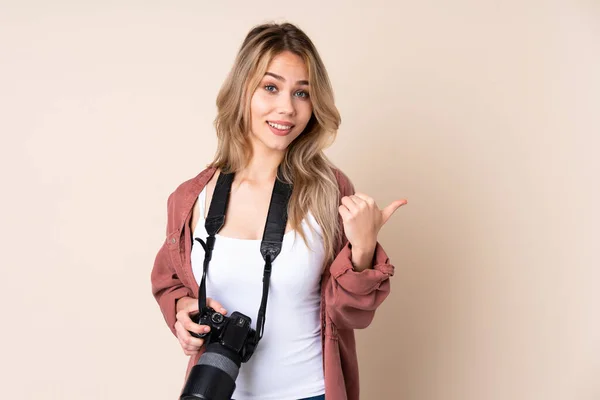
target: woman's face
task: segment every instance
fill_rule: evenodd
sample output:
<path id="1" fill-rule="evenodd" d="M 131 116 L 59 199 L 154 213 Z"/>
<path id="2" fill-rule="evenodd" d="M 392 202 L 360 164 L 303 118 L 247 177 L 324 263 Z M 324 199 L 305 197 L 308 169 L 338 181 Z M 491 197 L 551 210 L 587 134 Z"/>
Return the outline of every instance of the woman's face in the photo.
<path id="1" fill-rule="evenodd" d="M 262 80 L 253 95 L 251 101 L 251 128 L 250 137 L 254 146 L 262 146 L 266 149 L 284 151 L 302 132 L 312 116 L 312 103 L 309 96 L 308 73 L 306 66 L 302 58 L 286 50 L 272 59 Z"/>

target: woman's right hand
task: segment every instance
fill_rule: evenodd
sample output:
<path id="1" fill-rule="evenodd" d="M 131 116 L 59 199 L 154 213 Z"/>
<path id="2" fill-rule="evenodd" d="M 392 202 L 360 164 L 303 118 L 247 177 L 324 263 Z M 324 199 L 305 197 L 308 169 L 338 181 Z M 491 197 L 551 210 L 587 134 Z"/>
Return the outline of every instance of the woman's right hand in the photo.
<path id="1" fill-rule="evenodd" d="M 189 356 L 197 354 L 204 343 L 204 339 L 194 337 L 188 332 L 201 333 L 205 333 L 210 331 L 210 327 L 206 325 L 200 325 L 193 322 L 189 315 L 198 313 L 198 300 L 194 298 L 186 296 L 178 300 L 176 304 L 176 316 L 177 320 L 175 326 L 177 337 L 185 354 Z M 216 311 L 225 315 L 227 311 L 223 308 L 221 304 L 211 298 L 207 298 L 207 305 Z"/>

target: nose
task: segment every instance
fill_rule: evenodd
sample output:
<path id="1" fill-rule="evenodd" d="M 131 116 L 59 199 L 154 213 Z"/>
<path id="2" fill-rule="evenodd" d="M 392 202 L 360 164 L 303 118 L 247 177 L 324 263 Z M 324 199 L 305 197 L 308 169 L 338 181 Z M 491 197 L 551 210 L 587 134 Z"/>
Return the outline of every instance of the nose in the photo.
<path id="1" fill-rule="evenodd" d="M 289 115 L 293 115 L 295 113 L 295 109 L 293 100 L 291 96 L 287 94 L 282 92 L 277 99 L 277 110 L 279 114 Z"/>

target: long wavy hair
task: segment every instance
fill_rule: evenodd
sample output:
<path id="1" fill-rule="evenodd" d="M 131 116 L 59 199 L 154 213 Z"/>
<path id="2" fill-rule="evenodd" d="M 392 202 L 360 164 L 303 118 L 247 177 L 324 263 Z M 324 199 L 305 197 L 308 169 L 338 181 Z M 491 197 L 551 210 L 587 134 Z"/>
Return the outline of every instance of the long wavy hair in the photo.
<path id="1" fill-rule="evenodd" d="M 216 155 L 209 167 L 216 167 L 224 173 L 238 172 L 247 166 L 253 154 L 249 136 L 251 121 L 250 105 L 252 97 L 273 58 L 284 51 L 289 51 L 303 59 L 307 68 L 313 113 L 305 129 L 287 148 L 281 166 L 282 180 L 294 184 L 288 207 L 288 221 L 308 246 L 307 239 L 299 225 L 310 210 L 322 230 L 326 261 L 332 261 L 335 256 L 335 246 L 341 235 L 338 216 L 339 189 L 334 170 L 335 166 L 322 152 L 334 142 L 341 120 L 340 115 L 335 105 L 332 87 L 325 67 L 313 43 L 303 31 L 291 23 L 268 23 L 253 27 L 245 38 L 232 67 L 218 94 L 216 102 L 218 112 L 214 122 L 218 140 Z"/>

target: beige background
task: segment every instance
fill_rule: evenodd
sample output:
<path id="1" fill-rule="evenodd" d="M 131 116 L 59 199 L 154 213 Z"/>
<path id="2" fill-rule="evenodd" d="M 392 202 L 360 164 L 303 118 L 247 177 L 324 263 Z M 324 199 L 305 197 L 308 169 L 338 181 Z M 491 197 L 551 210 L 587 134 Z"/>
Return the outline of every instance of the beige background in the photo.
<path id="1" fill-rule="evenodd" d="M 216 142 L 212 124 L 216 94 L 248 29 L 268 20 L 296 22 L 314 40 L 328 68 L 343 121 L 338 140 L 327 154 L 352 178 L 358 190 L 371 194 L 382 207 L 399 196 L 410 199 L 379 235 L 397 269 L 390 298 L 382 305 L 370 329 L 358 332 L 363 399 L 450 400 L 600 400 L 599 200 L 600 10 L 599 1 L 451 1 L 340 2 L 316 1 L 277 2 L 140 1 L 0 1 L 0 107 L 2 203 L 0 399 L 174 399 L 182 383 L 186 359 L 165 325 L 150 292 L 149 276 L 154 256 L 163 239 L 167 196 L 179 183 L 197 174 L 212 157 Z"/>

